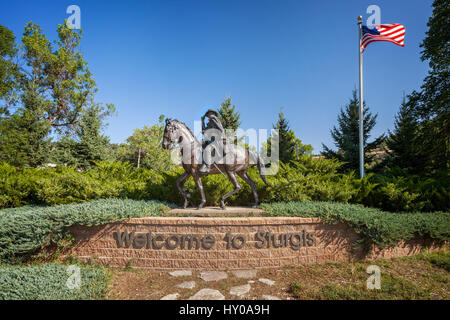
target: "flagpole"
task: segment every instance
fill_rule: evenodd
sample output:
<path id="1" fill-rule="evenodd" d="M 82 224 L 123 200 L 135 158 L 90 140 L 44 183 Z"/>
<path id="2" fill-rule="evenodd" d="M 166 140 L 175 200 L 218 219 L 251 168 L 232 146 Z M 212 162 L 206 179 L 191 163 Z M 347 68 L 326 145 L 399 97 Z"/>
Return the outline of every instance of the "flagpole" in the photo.
<path id="1" fill-rule="evenodd" d="M 360 174 L 360 178 L 364 178 L 364 157 L 363 122 L 363 66 L 363 61 L 361 45 L 362 33 L 362 16 L 358 16 L 359 34 L 358 48 L 359 54 L 359 104 L 360 102 L 359 109 L 359 152 Z"/>

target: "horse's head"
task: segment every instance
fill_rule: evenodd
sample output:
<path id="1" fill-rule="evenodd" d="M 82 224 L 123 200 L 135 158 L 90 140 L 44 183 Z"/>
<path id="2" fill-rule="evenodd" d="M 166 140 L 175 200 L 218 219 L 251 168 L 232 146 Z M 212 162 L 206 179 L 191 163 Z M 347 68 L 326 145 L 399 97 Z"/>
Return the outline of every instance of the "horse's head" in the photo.
<path id="1" fill-rule="evenodd" d="M 178 140 L 179 137 L 177 124 L 176 121 L 174 121 L 168 118 L 166 118 L 166 122 L 164 132 L 162 144 L 163 149 L 172 149 L 174 145 Z"/>

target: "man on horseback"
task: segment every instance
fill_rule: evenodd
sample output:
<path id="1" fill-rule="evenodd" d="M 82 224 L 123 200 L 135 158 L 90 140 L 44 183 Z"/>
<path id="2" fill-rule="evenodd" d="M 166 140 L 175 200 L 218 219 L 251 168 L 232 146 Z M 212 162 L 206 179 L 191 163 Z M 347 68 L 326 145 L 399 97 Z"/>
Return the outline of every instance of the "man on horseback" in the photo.
<path id="1" fill-rule="evenodd" d="M 199 170 L 202 173 L 207 173 L 210 171 L 210 167 L 212 163 L 211 157 L 212 157 L 213 150 L 217 153 L 223 155 L 224 146 L 225 140 L 225 131 L 222 125 L 217 112 L 213 110 L 209 109 L 201 119 L 202 125 L 202 132 L 205 136 L 203 148 L 204 149 L 203 156 L 203 163 Z M 208 118 L 208 122 L 205 127 L 204 120 L 206 116 Z"/>

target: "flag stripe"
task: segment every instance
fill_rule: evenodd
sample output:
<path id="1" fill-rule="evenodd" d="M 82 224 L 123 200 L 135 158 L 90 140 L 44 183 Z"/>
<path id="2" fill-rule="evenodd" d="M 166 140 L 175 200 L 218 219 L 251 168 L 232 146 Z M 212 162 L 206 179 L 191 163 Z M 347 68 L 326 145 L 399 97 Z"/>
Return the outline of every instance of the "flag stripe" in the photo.
<path id="1" fill-rule="evenodd" d="M 404 46 L 405 30 L 404 26 L 400 24 L 384 24 L 378 25 L 372 30 L 363 28 L 363 35 L 361 41 L 361 47 L 363 52 L 366 49 L 367 45 L 373 42 L 379 41 L 383 41 L 390 42 L 396 44 L 400 46 Z"/>

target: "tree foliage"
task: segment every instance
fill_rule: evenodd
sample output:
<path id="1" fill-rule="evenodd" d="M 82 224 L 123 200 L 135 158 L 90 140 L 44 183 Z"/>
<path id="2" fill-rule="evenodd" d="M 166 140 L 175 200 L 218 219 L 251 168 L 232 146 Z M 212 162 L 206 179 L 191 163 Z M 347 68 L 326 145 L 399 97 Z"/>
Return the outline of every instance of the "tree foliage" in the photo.
<path id="1" fill-rule="evenodd" d="M 0 121 L 3 115 L 9 115 L 9 106 L 15 103 L 17 96 L 17 91 L 18 87 L 17 78 L 19 74 L 17 65 L 15 59 L 17 52 L 15 37 L 12 31 L 1 25 L 0 26 Z"/>
<path id="2" fill-rule="evenodd" d="M 285 118 L 284 114 L 281 109 L 278 115 L 278 119 L 276 123 L 273 127 L 277 132 L 274 137 L 278 139 L 279 145 L 279 159 L 282 163 L 290 165 L 291 161 L 300 159 L 301 156 L 305 154 L 311 154 L 313 149 L 311 145 L 307 145 L 303 144 L 301 140 L 296 137 L 294 131 L 290 129 L 288 120 Z M 268 152 L 270 155 L 272 148 L 271 143 L 271 139 L 269 138 L 264 148 L 267 147 Z"/>
<path id="3" fill-rule="evenodd" d="M 231 99 L 232 98 L 228 97 L 221 103 L 219 110 L 218 108 L 219 119 L 221 120 L 222 124 L 225 129 L 237 130 L 241 123 L 240 120 L 240 116 L 239 112 L 236 111 L 236 106 L 232 104 Z"/>
<path id="4" fill-rule="evenodd" d="M 24 93 L 22 100 L 24 105 L 20 108 L 10 117 L 6 119 L 0 120 L 0 159 L 16 166 L 23 167 L 34 167 L 42 164 L 48 159 L 49 153 L 50 140 L 47 137 L 51 126 L 45 121 L 41 119 L 38 108 L 36 91 L 31 88 Z"/>
<path id="5" fill-rule="evenodd" d="M 126 141 L 128 143 L 119 145 L 115 151 L 116 159 L 120 161 L 126 161 L 132 163 L 138 168 L 143 167 L 148 169 L 163 170 L 169 169 L 171 165 L 170 151 L 163 149 L 161 144 L 164 131 L 164 115 L 160 115 L 158 123 L 149 127 L 148 125 L 141 129 L 135 129 L 133 133 Z"/>
<path id="6" fill-rule="evenodd" d="M 89 106 L 96 91 L 95 82 L 79 49 L 80 40 L 82 36 L 81 30 L 70 29 L 64 24 L 58 25 L 57 32 L 59 39 L 52 44 L 46 37 L 39 26 L 31 22 L 26 25 L 22 39 L 24 54 L 23 58 L 27 67 L 23 71 L 21 84 L 24 88 L 31 82 L 38 86 L 39 109 L 42 119 L 46 120 L 53 128 L 70 130 L 77 124 L 84 108 Z"/>
<path id="7" fill-rule="evenodd" d="M 388 131 L 388 137 L 386 140 L 386 150 L 389 155 L 384 164 L 390 167 L 398 167 L 410 172 L 414 172 L 415 168 L 421 165 L 422 159 L 419 154 L 417 145 L 418 145 L 417 139 L 419 127 L 419 123 L 413 113 L 413 100 L 406 100 L 406 97 L 404 97 L 398 113 L 395 118 L 394 128 L 393 132 Z"/>
<path id="8" fill-rule="evenodd" d="M 428 74 L 423 83 L 419 92 L 414 91 L 408 98 L 413 102 L 413 111 L 417 119 L 420 123 L 420 129 L 415 140 L 418 145 L 420 152 L 418 156 L 424 159 L 424 163 L 414 169 L 416 172 L 426 174 L 433 174 L 438 171 L 445 171 L 449 169 L 450 165 L 450 95 L 449 91 L 450 83 L 449 77 L 450 69 L 450 34 L 448 31 L 450 28 L 450 4 L 448 0 L 435 0 L 433 4 L 433 13 L 427 24 L 429 28 L 421 45 L 423 49 L 421 57 L 423 61 L 428 61 L 430 68 Z"/>
<path id="9" fill-rule="evenodd" d="M 428 30 L 425 38 L 421 44 L 422 52 L 421 61 L 428 61 L 430 67 L 427 76 L 424 80 L 420 90 L 414 91 L 407 97 L 406 101 L 402 106 L 397 117 L 396 127 L 388 142 L 392 151 L 387 163 L 388 167 L 399 166 L 407 172 L 431 177 L 437 175 L 441 172 L 447 172 L 450 167 L 450 96 L 449 92 L 450 48 L 450 4 L 449 0 L 435 0 L 433 4 L 433 13 L 428 22 Z"/>
<path id="10" fill-rule="evenodd" d="M 353 90 L 352 97 L 346 107 L 339 112 L 338 119 L 338 126 L 333 128 L 331 131 L 331 135 L 337 150 L 335 151 L 323 144 L 323 155 L 328 158 L 334 158 L 344 162 L 343 170 L 358 170 L 359 166 L 359 101 L 356 90 Z M 364 101 L 363 143 L 365 152 L 364 161 L 368 164 L 374 157 L 368 154 L 368 152 L 379 146 L 384 139 L 384 135 L 382 135 L 371 142 L 369 142 L 370 133 L 376 123 L 377 115 L 372 115 Z"/>
<path id="11" fill-rule="evenodd" d="M 13 32 L 0 25 L 0 159 L 17 166 L 40 166 L 50 159 L 58 164 L 74 165 L 86 168 L 95 161 L 104 160 L 109 142 L 100 132 L 103 119 L 114 110 L 114 105 L 107 105 L 106 110 L 93 100 L 97 90 L 95 82 L 79 49 L 82 31 L 70 29 L 64 24 L 57 26 L 57 40 L 53 42 L 49 41 L 38 25 L 30 22 L 25 27 L 22 39 L 21 50 L 17 50 Z M 55 133 L 60 134 L 61 140 L 52 143 L 50 137 Z M 16 107 L 14 111 L 9 108 L 13 105 Z"/>

